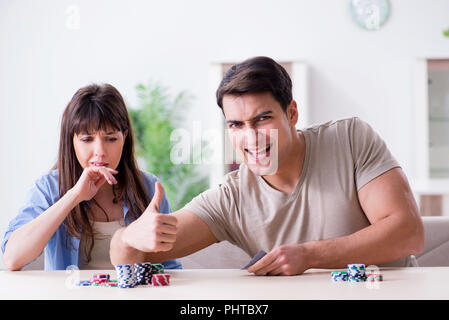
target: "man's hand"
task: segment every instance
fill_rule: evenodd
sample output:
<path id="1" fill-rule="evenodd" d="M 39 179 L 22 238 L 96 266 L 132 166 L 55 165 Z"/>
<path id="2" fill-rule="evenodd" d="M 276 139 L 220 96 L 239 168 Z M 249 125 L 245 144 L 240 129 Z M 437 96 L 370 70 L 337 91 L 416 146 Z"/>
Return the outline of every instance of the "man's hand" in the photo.
<path id="1" fill-rule="evenodd" d="M 154 252 L 167 251 L 171 250 L 176 239 L 177 227 L 177 218 L 170 214 L 160 214 L 159 212 L 160 204 L 163 198 L 163 190 L 162 185 L 158 182 L 155 183 L 155 192 L 152 200 L 140 217 L 125 228 L 122 234 L 122 241 L 131 247 L 144 252 Z"/>
<path id="2" fill-rule="evenodd" d="M 289 245 L 284 245 L 272 250 L 252 266 L 248 268 L 248 271 L 257 275 L 284 275 L 288 276 L 301 274 L 309 268 L 307 256 L 305 247 L 300 244 L 293 244 Z"/>

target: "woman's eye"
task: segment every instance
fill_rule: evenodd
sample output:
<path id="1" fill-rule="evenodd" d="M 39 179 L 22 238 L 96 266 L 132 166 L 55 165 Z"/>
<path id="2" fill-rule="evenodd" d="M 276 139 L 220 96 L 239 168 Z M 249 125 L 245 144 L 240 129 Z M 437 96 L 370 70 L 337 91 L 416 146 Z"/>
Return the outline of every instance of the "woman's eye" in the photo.
<path id="1" fill-rule="evenodd" d="M 81 141 L 84 142 L 90 142 L 92 139 L 89 137 L 85 138 L 81 138 Z"/>
<path id="2" fill-rule="evenodd" d="M 108 138 L 108 141 L 113 142 L 117 140 L 117 138 Z"/>

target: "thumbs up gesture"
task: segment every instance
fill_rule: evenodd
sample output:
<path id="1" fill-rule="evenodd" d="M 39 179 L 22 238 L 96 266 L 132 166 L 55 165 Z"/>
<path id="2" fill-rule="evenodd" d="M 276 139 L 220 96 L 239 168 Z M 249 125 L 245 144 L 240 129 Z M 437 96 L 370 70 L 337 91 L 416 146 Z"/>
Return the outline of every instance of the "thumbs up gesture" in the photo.
<path id="1" fill-rule="evenodd" d="M 144 252 L 154 252 L 167 251 L 171 250 L 176 239 L 177 225 L 177 218 L 172 215 L 159 213 L 160 205 L 163 198 L 163 190 L 162 185 L 158 182 L 155 183 L 155 192 L 150 203 L 140 217 L 129 225 L 123 232 L 122 239 L 130 246 Z"/>

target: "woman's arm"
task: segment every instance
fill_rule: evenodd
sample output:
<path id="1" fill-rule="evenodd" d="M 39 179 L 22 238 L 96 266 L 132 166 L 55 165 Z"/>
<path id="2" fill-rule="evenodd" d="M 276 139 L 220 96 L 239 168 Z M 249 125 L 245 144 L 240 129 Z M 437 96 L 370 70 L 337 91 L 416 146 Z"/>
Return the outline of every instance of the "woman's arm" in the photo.
<path id="1" fill-rule="evenodd" d="M 80 202 L 92 199 L 103 184 L 107 181 L 113 185 L 116 181 L 112 174 L 119 173 L 115 170 L 104 167 L 90 167 L 84 169 L 82 174 L 75 186 L 57 201 L 41 214 L 26 224 L 20 227 L 12 233 L 6 245 L 3 260 L 6 267 L 10 270 L 19 270 L 27 264 L 39 256 L 44 249 L 50 239 L 67 216 Z"/>
<path id="2" fill-rule="evenodd" d="M 14 231 L 11 235 L 6 245 L 3 260 L 6 267 L 12 271 L 19 270 L 24 266 L 39 256 L 52 236 L 69 213 L 79 202 L 76 194 L 73 190 L 69 190 L 62 198 L 36 218 Z"/>

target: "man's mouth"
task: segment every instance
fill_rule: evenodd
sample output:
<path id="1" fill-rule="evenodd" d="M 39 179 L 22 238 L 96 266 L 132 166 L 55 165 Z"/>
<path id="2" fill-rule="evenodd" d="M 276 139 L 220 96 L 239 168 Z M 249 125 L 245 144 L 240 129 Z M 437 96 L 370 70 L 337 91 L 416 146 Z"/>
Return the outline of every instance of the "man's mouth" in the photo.
<path id="1" fill-rule="evenodd" d="M 262 148 L 255 149 L 251 149 L 245 148 L 244 150 L 255 160 L 261 160 L 266 158 L 270 156 L 270 154 L 271 144 L 269 145 L 267 145 Z"/>

